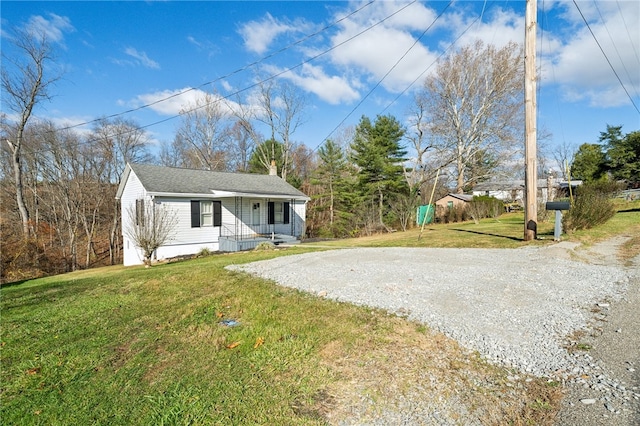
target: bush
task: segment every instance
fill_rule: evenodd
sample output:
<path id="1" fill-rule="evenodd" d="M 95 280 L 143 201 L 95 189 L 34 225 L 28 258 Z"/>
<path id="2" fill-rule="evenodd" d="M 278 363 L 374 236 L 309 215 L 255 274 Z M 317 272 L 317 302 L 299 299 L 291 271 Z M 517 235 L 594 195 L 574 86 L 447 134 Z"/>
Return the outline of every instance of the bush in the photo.
<path id="1" fill-rule="evenodd" d="M 263 241 L 258 244 L 257 245 L 254 250 L 259 251 L 266 251 L 275 249 L 275 244 L 269 241 Z"/>
<path id="2" fill-rule="evenodd" d="M 462 222 L 468 220 L 467 207 L 465 204 L 459 204 L 452 207 L 438 208 L 435 220 L 439 222 L 446 223 Z"/>
<path id="3" fill-rule="evenodd" d="M 485 218 L 496 218 L 500 216 L 504 209 L 504 203 L 495 197 L 487 196 L 474 196 L 472 201 L 468 204 L 468 213 L 477 224 L 479 220 Z"/>
<path id="4" fill-rule="evenodd" d="M 206 257 L 212 255 L 213 253 L 210 249 L 205 247 L 206 248 L 202 248 L 197 254 L 197 257 Z"/>
<path id="5" fill-rule="evenodd" d="M 617 183 L 605 181 L 598 181 L 586 183 L 577 188 L 575 199 L 571 204 L 570 210 L 566 212 L 563 218 L 563 228 L 568 232 L 572 232 L 577 230 L 588 229 L 606 222 L 614 216 L 616 211 L 612 198 L 620 189 Z"/>

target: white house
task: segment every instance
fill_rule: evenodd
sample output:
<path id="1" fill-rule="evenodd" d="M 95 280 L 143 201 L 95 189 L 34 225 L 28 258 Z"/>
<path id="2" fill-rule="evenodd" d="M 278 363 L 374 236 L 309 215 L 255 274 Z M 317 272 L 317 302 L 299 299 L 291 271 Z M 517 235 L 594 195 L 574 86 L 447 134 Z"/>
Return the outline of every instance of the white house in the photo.
<path id="1" fill-rule="evenodd" d="M 491 196 L 506 202 L 516 202 L 523 203 L 524 195 L 524 188 L 525 184 L 524 180 L 514 180 L 512 181 L 490 181 L 478 183 L 473 189 L 473 196 Z M 541 202 L 544 202 L 555 199 L 560 191 L 566 192 L 569 184 L 567 181 L 549 178 L 550 179 L 538 179 L 537 184 L 537 195 Z M 581 180 L 571 181 L 572 188 L 581 185 Z"/>
<path id="2" fill-rule="evenodd" d="M 167 209 L 177 218 L 177 225 L 173 228 L 171 240 L 156 250 L 154 257 L 159 260 L 185 255 L 195 254 L 204 249 L 212 251 L 236 251 L 252 249 L 260 242 L 268 240 L 277 243 L 295 241 L 305 234 L 306 203 L 310 198 L 274 174 L 264 175 L 207 171 L 139 164 L 127 164 L 116 195 L 121 204 L 123 231 L 137 225 L 137 215 L 128 213 L 147 203 Z M 142 251 L 123 233 L 124 266 L 143 264 Z"/>

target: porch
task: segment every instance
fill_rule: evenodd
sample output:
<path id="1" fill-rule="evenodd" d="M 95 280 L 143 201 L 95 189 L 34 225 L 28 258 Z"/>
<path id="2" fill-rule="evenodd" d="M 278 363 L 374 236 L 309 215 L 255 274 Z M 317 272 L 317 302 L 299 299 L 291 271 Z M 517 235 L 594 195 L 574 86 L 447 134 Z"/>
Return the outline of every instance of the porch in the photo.
<path id="1" fill-rule="evenodd" d="M 267 241 L 276 245 L 287 244 L 295 244 L 300 242 L 300 236 L 304 234 L 304 220 L 301 215 L 305 201 L 288 198 L 280 198 L 234 197 L 232 203 L 225 202 L 225 207 L 232 215 L 223 215 L 219 238 L 219 250 L 225 252 L 233 252 L 253 249 L 261 243 Z"/>
<path id="2" fill-rule="evenodd" d="M 293 236 L 281 234 L 275 234 L 270 235 L 262 234 L 264 235 L 256 234 L 252 236 L 241 237 L 237 236 L 221 236 L 219 240 L 219 250 L 223 252 L 234 252 L 247 250 L 251 250 L 258 246 L 262 242 L 270 242 L 276 245 L 286 244 L 288 245 L 300 243 L 300 240 Z"/>

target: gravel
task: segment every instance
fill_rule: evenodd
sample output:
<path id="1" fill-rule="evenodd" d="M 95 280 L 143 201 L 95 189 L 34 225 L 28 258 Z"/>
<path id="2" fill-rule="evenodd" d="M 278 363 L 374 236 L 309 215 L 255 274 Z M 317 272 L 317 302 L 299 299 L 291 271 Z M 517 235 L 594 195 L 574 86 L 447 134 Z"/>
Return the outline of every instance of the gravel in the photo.
<path id="1" fill-rule="evenodd" d="M 549 257 L 544 248 L 500 249 L 358 248 L 284 256 L 274 259 L 229 267 L 276 281 L 280 285 L 313 293 L 336 300 L 385 309 L 427 324 L 471 349 L 477 350 L 489 361 L 538 376 L 564 379 L 581 374 L 588 365 L 581 354 L 573 355 L 563 348 L 565 337 L 577 330 L 585 330 L 592 315 L 591 309 L 598 303 L 621 299 L 629 281 L 628 275 L 618 267 L 587 264 L 566 259 Z"/>
<path id="2" fill-rule="evenodd" d="M 589 333 L 611 303 L 624 299 L 630 280 L 636 278 L 637 272 L 614 265 L 586 263 L 570 259 L 561 243 L 548 247 L 530 247 L 515 249 L 366 248 L 342 249 L 279 257 L 275 259 L 227 267 L 276 281 L 280 285 L 297 289 L 335 300 L 384 309 L 426 324 L 478 352 L 490 362 L 536 376 L 606 391 L 608 397 L 633 399 L 638 389 L 628 390 L 607 375 L 586 351 L 565 349 L 577 343 L 576 332 Z M 615 410 L 610 402 L 603 399 L 611 409 Z"/>

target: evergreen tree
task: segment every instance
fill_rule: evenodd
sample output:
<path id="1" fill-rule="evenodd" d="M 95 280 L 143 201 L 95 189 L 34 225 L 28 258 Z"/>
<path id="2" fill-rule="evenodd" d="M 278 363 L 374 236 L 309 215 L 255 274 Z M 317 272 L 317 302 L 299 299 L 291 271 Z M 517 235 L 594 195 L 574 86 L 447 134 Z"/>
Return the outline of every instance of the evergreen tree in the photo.
<path id="1" fill-rule="evenodd" d="M 632 132 L 622 137 L 622 126 L 608 126 L 606 132 L 601 132 L 600 141 L 606 143 L 607 169 L 616 180 L 624 180 L 630 183 L 636 183 L 640 182 L 640 131 Z"/>
<path id="2" fill-rule="evenodd" d="M 385 202 L 389 203 L 387 198 L 400 193 L 406 193 L 409 189 L 403 175 L 403 169 L 402 164 L 405 160 L 406 150 L 401 146 L 400 142 L 404 134 L 404 129 L 395 117 L 389 116 L 377 116 L 375 123 L 371 123 L 369 117 L 363 116 L 357 126 L 351 148 L 350 160 L 359 168 L 358 177 L 358 187 L 365 203 L 373 202 L 377 206 L 379 224 L 386 228 L 384 218 L 389 209 Z"/>
<path id="3" fill-rule="evenodd" d="M 338 185 L 342 178 L 342 174 L 346 167 L 346 158 L 340 146 L 331 140 L 327 140 L 326 144 L 318 149 L 318 155 L 320 159 L 320 163 L 316 172 L 317 179 L 325 188 L 324 195 L 328 196 L 329 226 L 333 228 L 335 218 L 336 200 L 336 190 Z"/>
<path id="4" fill-rule="evenodd" d="M 600 179 L 603 176 L 605 163 L 605 154 L 602 149 L 602 146 L 598 144 L 583 143 L 574 155 L 571 167 L 571 172 L 572 178 L 579 179 L 586 181 L 592 181 Z"/>

